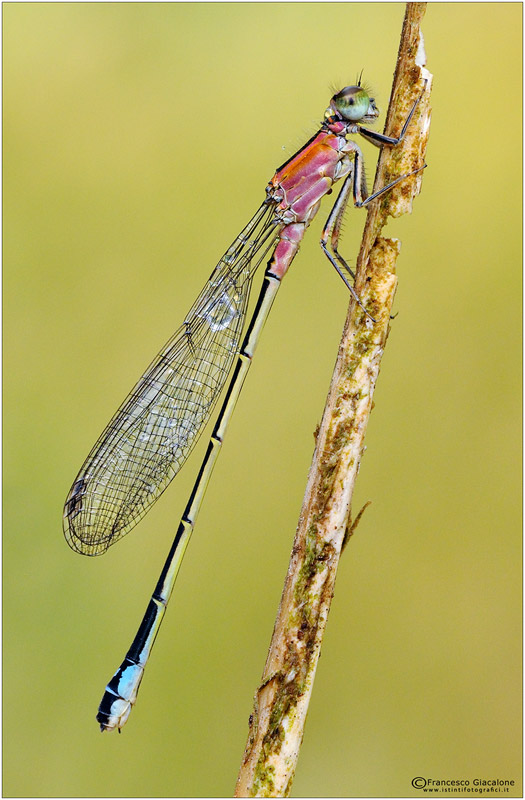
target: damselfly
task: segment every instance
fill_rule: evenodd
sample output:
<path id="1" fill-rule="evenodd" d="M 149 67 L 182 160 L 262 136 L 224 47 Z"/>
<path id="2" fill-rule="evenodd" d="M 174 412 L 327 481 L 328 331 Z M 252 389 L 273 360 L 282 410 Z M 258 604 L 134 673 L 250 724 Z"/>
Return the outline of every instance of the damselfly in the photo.
<path id="1" fill-rule="evenodd" d="M 341 221 L 351 194 L 356 207 L 363 207 L 417 170 L 402 176 L 370 195 L 367 190 L 361 149 L 347 136 L 358 134 L 377 146 L 398 144 L 403 139 L 418 102 L 414 104 L 397 139 L 362 127 L 376 120 L 379 113 L 375 103 L 359 82 L 333 95 L 319 130 L 301 149 L 278 169 L 266 188 L 266 197 L 258 211 L 224 254 L 179 329 L 166 344 L 117 411 L 87 457 L 65 502 L 64 531 L 71 548 L 85 555 L 100 555 L 132 529 L 159 497 L 186 460 L 209 417 L 237 356 L 236 364 L 201 467 L 164 566 L 136 636 L 124 660 L 107 686 L 96 716 L 102 730 L 122 729 L 134 704 L 147 661 L 161 622 L 231 415 L 246 376 L 260 335 L 281 281 L 298 250 L 301 241 L 323 198 L 338 180 L 345 180 L 322 233 L 321 247 L 364 312 L 364 324 L 375 322 L 363 307 L 349 280 L 355 276 L 337 250 Z M 267 265 L 258 301 L 241 345 L 241 338 L 251 284 L 256 269 L 267 259 Z"/>

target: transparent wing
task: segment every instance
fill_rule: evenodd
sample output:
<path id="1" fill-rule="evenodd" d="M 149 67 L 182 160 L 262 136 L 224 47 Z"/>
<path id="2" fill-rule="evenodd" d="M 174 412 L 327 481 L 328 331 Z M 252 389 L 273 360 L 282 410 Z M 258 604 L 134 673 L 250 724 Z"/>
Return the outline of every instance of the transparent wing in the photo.
<path id="1" fill-rule="evenodd" d="M 181 326 L 160 352 L 113 417 L 89 454 L 68 495 L 64 510 L 64 530 L 67 541 L 74 550 L 87 555 L 98 555 L 123 536 L 140 520 L 164 490 L 184 463 L 209 417 L 228 375 L 239 347 L 253 273 L 275 243 L 279 229 L 273 220 L 274 205 L 264 203 L 218 264 Z"/>

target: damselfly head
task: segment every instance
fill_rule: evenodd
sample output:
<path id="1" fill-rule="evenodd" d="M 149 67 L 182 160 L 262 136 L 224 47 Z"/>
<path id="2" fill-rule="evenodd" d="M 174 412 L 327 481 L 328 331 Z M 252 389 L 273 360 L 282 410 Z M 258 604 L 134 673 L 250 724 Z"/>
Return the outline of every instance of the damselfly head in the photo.
<path id="1" fill-rule="evenodd" d="M 352 122 L 373 122 L 379 115 L 379 111 L 376 106 L 374 98 L 370 97 L 365 89 L 361 86 L 350 86 L 343 89 L 332 97 L 329 108 L 327 110 L 326 115 L 330 116 L 334 114 L 345 120 Z"/>

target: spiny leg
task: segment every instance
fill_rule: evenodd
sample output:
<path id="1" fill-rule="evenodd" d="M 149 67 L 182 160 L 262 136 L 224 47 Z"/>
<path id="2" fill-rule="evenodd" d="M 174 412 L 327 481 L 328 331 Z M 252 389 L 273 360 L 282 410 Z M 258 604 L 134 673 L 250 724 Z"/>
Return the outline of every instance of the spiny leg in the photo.
<path id="1" fill-rule="evenodd" d="M 348 143 L 353 145 L 354 153 L 354 160 L 346 177 L 340 192 L 325 224 L 320 242 L 323 251 L 339 273 L 346 285 L 350 288 L 346 276 L 341 272 L 340 265 L 352 278 L 356 277 L 345 260 L 338 251 L 338 245 L 342 222 L 351 191 L 354 205 L 359 208 L 365 207 L 372 201 L 388 191 L 401 181 L 424 169 L 424 167 L 418 168 L 397 178 L 371 195 L 368 194 L 364 166 L 364 159 L 358 146 L 353 143 Z M 335 259 L 329 251 L 327 246 L 329 238 Z"/>
<path id="2" fill-rule="evenodd" d="M 320 244 L 323 251 L 343 281 L 358 304 L 372 321 L 377 322 L 366 309 L 349 280 L 348 275 L 355 281 L 355 275 L 345 260 L 339 253 L 337 248 L 343 217 L 354 182 L 354 166 L 351 165 L 349 173 L 345 179 L 336 201 L 323 228 Z M 329 237 L 333 252 L 333 256 L 327 245 Z"/>
<path id="3" fill-rule="evenodd" d="M 354 152 L 354 160 L 346 177 L 340 192 L 323 229 L 320 244 L 323 251 L 342 279 L 354 298 L 372 320 L 376 322 L 366 310 L 349 281 L 347 275 L 355 279 L 355 275 L 345 260 L 338 251 L 338 246 L 343 217 L 352 191 L 354 206 L 362 208 L 391 189 L 401 181 L 415 174 L 425 168 L 425 165 L 400 176 L 385 186 L 370 195 L 368 193 L 362 153 L 356 144 L 349 142 Z M 414 111 L 415 105 L 403 129 L 402 136 Z M 333 254 L 328 249 L 328 242 L 329 238 Z M 398 140 L 392 140 L 395 145 Z"/>
<path id="4" fill-rule="evenodd" d="M 345 260 L 338 251 L 338 243 L 343 219 L 353 185 L 354 179 L 354 165 L 351 164 L 349 173 L 344 181 L 336 201 L 330 213 L 323 229 L 320 244 L 325 254 L 331 262 L 349 289 L 352 291 L 352 286 L 348 283 L 347 274 L 355 281 L 355 275 Z M 329 238 L 331 247 L 333 252 L 333 257 L 328 248 L 328 242 Z M 342 272 L 341 267 L 346 271 Z"/>

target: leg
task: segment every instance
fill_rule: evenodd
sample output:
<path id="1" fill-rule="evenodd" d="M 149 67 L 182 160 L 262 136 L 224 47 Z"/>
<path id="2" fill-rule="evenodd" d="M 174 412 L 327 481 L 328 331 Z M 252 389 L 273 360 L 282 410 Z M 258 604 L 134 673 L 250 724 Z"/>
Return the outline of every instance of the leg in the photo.
<path id="1" fill-rule="evenodd" d="M 404 124 L 400 134 L 397 138 L 387 136 L 360 126 L 358 131 L 366 140 L 379 147 L 384 144 L 395 145 L 399 144 L 403 139 L 409 124 L 420 101 L 423 94 L 423 92 L 416 100 Z"/>
<path id="2" fill-rule="evenodd" d="M 402 180 L 420 171 L 423 167 L 401 176 L 371 195 L 368 194 L 362 153 L 356 144 L 349 142 L 348 145 L 353 145 L 354 158 L 340 192 L 323 229 L 320 244 L 323 251 L 342 279 L 356 301 L 372 320 L 375 321 L 366 310 L 349 281 L 348 274 L 352 279 L 356 277 L 345 260 L 338 251 L 338 245 L 342 222 L 351 191 L 355 207 L 366 207 L 370 202 L 386 192 Z M 329 238 L 333 252 L 333 256 L 328 249 L 328 242 Z"/>
<path id="3" fill-rule="evenodd" d="M 397 178 L 371 195 L 368 194 L 363 157 L 359 148 L 352 142 L 347 145 L 353 145 L 354 158 L 337 199 L 324 226 L 320 244 L 328 257 L 327 246 L 328 239 L 330 236 L 332 248 L 339 262 L 350 275 L 355 277 L 343 257 L 338 252 L 337 247 L 343 218 L 348 202 L 351 189 L 355 207 L 365 207 L 372 201 L 392 188 L 398 183 L 408 177 L 424 169 L 424 167 L 416 169 Z"/>
<path id="4" fill-rule="evenodd" d="M 348 275 L 355 280 L 355 275 L 337 249 L 338 241 L 343 217 L 354 182 L 354 165 L 352 164 L 350 171 L 345 179 L 340 192 L 323 229 L 320 243 L 323 251 L 340 276 L 347 287 L 358 304 L 372 321 L 376 321 L 369 313 L 364 306 L 348 279 Z M 327 244 L 330 237 L 333 254 L 328 249 Z"/>
<path id="5" fill-rule="evenodd" d="M 346 206 L 347 199 L 340 196 L 347 193 L 353 175 L 353 191 L 354 205 L 359 208 L 367 206 L 372 201 L 395 186 L 399 182 L 425 168 L 424 167 L 418 168 L 408 173 L 402 175 L 369 196 L 364 169 L 364 158 L 358 145 L 352 141 L 348 141 L 344 148 L 347 154 L 353 153 L 353 162 L 342 189 L 341 194 L 338 198 L 334 211 L 337 206 L 336 216 L 343 213 Z M 340 220 L 331 225 L 339 231 L 341 222 Z"/>
<path id="6" fill-rule="evenodd" d="M 320 243 L 325 254 L 331 260 L 327 247 L 329 237 L 331 246 L 336 259 L 350 277 L 355 280 L 355 275 L 337 249 L 343 217 L 347 206 L 354 179 L 354 165 L 352 164 L 349 173 L 343 182 L 343 186 L 324 226 Z M 335 267 L 345 282 L 347 283 L 345 277 L 340 271 L 339 266 Z"/>
<path id="7" fill-rule="evenodd" d="M 372 201 L 388 191 L 400 182 L 426 168 L 426 164 L 421 167 L 415 169 L 408 173 L 402 175 L 390 183 L 380 189 L 371 195 L 362 200 L 355 200 L 353 204 L 357 207 L 365 207 Z"/>
<path id="8" fill-rule="evenodd" d="M 321 241 L 321 245 L 326 255 L 330 258 L 327 248 L 328 237 L 330 237 L 331 247 L 336 259 L 346 272 L 355 280 L 354 274 L 345 260 L 338 251 L 338 243 L 343 219 L 350 195 L 350 189 L 356 206 L 358 201 L 369 197 L 361 150 L 354 142 L 347 142 L 346 151 L 354 155 L 353 161 L 348 158 L 347 167 L 348 171 L 341 190 L 324 227 Z M 340 272 L 339 267 L 335 267 L 343 279 L 347 283 L 345 276 Z"/>

